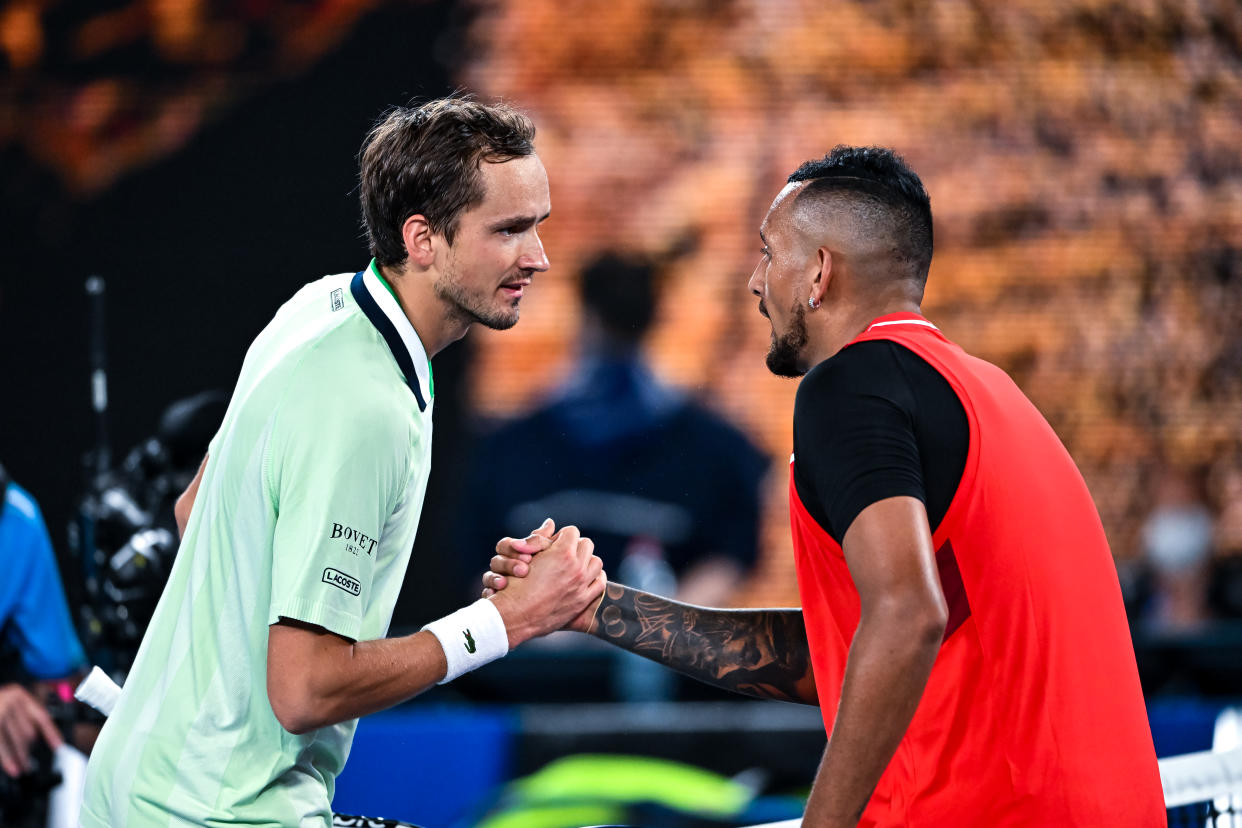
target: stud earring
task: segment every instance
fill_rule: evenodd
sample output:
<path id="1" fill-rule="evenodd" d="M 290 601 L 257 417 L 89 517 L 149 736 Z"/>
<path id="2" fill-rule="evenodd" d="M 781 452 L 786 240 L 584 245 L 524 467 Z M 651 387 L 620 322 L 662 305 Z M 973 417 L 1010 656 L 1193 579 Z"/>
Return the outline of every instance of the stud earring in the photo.
<path id="1" fill-rule="evenodd" d="M 810 309 L 814 310 L 820 308 L 821 302 L 812 297 L 808 298 L 808 305 Z"/>

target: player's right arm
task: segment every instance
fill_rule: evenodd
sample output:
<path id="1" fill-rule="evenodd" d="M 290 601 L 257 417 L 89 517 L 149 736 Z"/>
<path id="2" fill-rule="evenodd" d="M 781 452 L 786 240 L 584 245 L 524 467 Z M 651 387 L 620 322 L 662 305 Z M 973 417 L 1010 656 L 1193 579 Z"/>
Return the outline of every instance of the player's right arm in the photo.
<path id="1" fill-rule="evenodd" d="M 444 647 L 457 645 L 455 640 L 445 645 L 429 630 L 398 638 L 356 642 L 317 626 L 283 617 L 269 627 L 267 671 L 268 698 L 278 721 L 288 731 L 299 734 L 379 711 L 413 697 L 444 679 L 449 666 Z M 561 628 L 597 601 L 603 589 L 602 562 L 593 555 L 592 541 L 580 538 L 576 527 L 565 527 L 529 570 L 529 577 L 491 599 L 502 620 L 509 650 L 529 639 Z"/>
<path id="2" fill-rule="evenodd" d="M 697 607 L 614 583 L 608 583 L 597 611 L 593 615 L 585 631 L 605 641 L 655 661 L 708 684 L 759 698 L 818 704 L 801 609 L 760 609 L 732 610 Z"/>
<path id="3" fill-rule="evenodd" d="M 584 632 L 711 685 L 753 697 L 819 705 L 801 609 L 715 609 L 690 605 L 609 581 L 597 604 L 593 603 L 569 622 L 566 628 Z M 549 522 L 535 534 L 523 540 L 505 539 L 498 544 L 489 572 L 484 575 L 484 595 L 499 597 L 523 582 L 543 554 Z"/>
<path id="4" fill-rule="evenodd" d="M 409 531 L 390 522 L 399 509 L 418 509 L 418 485 L 427 475 L 429 428 L 415 414 L 407 388 L 380 384 L 358 365 L 366 362 L 361 345 L 346 340 L 324 343 L 305 354 L 294 373 L 284 381 L 279 400 L 265 417 L 259 491 L 276 519 L 269 543 L 271 563 L 266 623 L 265 685 L 273 714 L 285 730 L 300 734 L 384 709 L 500 656 L 525 640 L 562 627 L 602 593 L 602 564 L 593 554 L 593 544 L 569 526 L 549 544 L 550 560 L 532 565 L 528 588 L 492 602 L 481 600 L 432 623 L 414 635 L 383 641 L 378 619 L 391 611 L 382 588 L 409 537 L 395 534 L 382 545 L 383 533 Z M 214 472 L 198 495 L 194 513 L 215 504 Z M 210 464 L 226 462 L 214 444 Z"/>

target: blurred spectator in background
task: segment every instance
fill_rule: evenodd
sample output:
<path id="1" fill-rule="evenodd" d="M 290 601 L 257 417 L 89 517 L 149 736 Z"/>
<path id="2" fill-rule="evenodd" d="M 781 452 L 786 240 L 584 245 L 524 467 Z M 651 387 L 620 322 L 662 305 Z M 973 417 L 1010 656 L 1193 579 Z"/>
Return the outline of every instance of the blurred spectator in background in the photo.
<path id="1" fill-rule="evenodd" d="M 1237 657 L 1242 611 L 1242 471 L 1235 456 L 1223 454 L 1210 466 L 1167 466 L 1159 470 L 1152 487 L 1152 502 L 1146 518 L 1139 521 L 1137 557 L 1118 561 L 1142 680 L 1147 694 L 1235 695 L 1242 682 L 1242 666 Z"/>
<path id="2" fill-rule="evenodd" d="M 1218 472 L 1216 487 L 1221 508 L 1216 530 L 1217 548 L 1222 555 L 1230 557 L 1242 557 L 1242 462 L 1236 459 L 1231 463 L 1222 463 Z"/>
<path id="3" fill-rule="evenodd" d="M 590 263 L 582 273 L 580 291 L 582 306 L 581 354 L 569 380 L 535 411 L 501 426 L 482 444 L 470 482 L 467 525 L 473 525 L 488 549 L 502 536 L 522 537 L 549 515 L 559 524 L 572 523 L 593 539 L 607 571 L 619 574 L 622 566 L 668 584 L 662 591 L 692 604 L 726 605 L 756 561 L 762 477 L 769 460 L 739 429 L 654 376 L 642 355 L 642 341 L 657 315 L 657 268 L 635 257 L 608 252 Z M 471 589 L 477 590 L 477 573 L 472 572 Z"/>
<path id="4" fill-rule="evenodd" d="M 654 376 L 642 353 L 642 343 L 657 314 L 658 268 L 634 255 L 605 253 L 587 265 L 579 280 L 582 309 L 579 358 L 568 381 L 535 411 L 502 425 L 482 443 L 470 479 L 462 525 L 472 527 L 476 538 L 464 548 L 490 548 L 503 536 L 522 537 L 549 515 L 559 525 L 572 523 L 595 541 L 595 551 L 613 577 L 692 604 L 727 606 L 756 562 L 760 513 L 760 489 L 768 458 L 736 427 Z M 617 695 L 634 700 L 670 695 L 672 674 L 664 671 L 627 688 L 623 677 Z M 471 567 L 469 588 L 477 591 L 479 573 Z"/>
<path id="5" fill-rule="evenodd" d="M 1134 561 L 1119 561 L 1131 621 L 1144 632 L 1183 634 L 1203 632 L 1208 622 L 1242 618 L 1242 467 L 1233 456 L 1225 455 L 1205 471 L 1164 470 L 1156 485 L 1153 506 L 1140 527 L 1139 557 Z"/>
<path id="6" fill-rule="evenodd" d="M 50 775 L 50 754 L 41 750 L 41 744 L 55 750 L 64 740 L 48 705 L 69 703 L 71 683 L 85 667 L 85 657 L 69 613 L 51 542 L 38 505 L 30 494 L 9 479 L 0 466 L 0 560 L 4 563 L 5 575 L 0 584 L 0 735 L 0 825 L 28 825 L 31 808 L 41 807 L 42 797 L 59 781 Z"/>
<path id="7" fill-rule="evenodd" d="M 1210 586 L 1212 606 L 1219 617 L 1227 619 L 1242 619 L 1242 456 L 1235 454 L 1220 457 L 1209 476 L 1209 487 L 1213 502 L 1219 507 L 1215 530 L 1215 544 L 1216 558 L 1214 562 L 1212 582 Z"/>
<path id="8" fill-rule="evenodd" d="M 1140 617 L 1141 622 L 1153 631 L 1170 632 L 1192 631 L 1206 623 L 1212 616 L 1208 601 L 1214 534 L 1213 518 L 1190 475 L 1177 470 L 1166 470 L 1158 483 L 1154 507 L 1142 526 L 1142 559 L 1151 572 L 1151 590 Z"/>

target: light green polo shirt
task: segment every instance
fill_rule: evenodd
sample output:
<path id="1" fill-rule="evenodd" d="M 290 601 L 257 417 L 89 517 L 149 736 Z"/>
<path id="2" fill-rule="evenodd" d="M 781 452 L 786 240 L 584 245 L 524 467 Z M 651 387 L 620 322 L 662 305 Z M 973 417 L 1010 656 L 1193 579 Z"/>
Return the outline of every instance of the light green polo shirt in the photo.
<path id="1" fill-rule="evenodd" d="M 385 637 L 411 552 L 430 468 L 432 379 L 429 361 L 416 333 L 373 264 L 364 273 L 329 276 L 301 289 L 251 344 L 222 426 L 210 444 L 208 462 L 175 564 L 120 698 L 89 760 L 82 823 L 89 828 L 148 828 L 192 825 L 329 826 L 334 782 L 348 755 L 356 720 L 296 736 L 284 730 L 273 714 L 265 689 L 268 627 L 282 616 L 311 623 L 356 641 Z"/>

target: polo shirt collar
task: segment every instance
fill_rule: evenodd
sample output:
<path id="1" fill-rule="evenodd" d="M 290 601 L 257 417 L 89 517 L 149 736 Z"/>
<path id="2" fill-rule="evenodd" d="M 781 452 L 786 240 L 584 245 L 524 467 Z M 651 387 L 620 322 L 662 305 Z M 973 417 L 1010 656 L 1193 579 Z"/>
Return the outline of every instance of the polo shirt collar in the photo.
<path id="1" fill-rule="evenodd" d="M 429 359 L 418 335 L 397 301 L 394 294 L 380 273 L 374 258 L 369 266 L 355 275 L 351 283 L 351 293 L 363 312 L 384 338 L 417 402 L 421 411 L 425 411 L 434 396 L 433 376 Z"/>
<path id="2" fill-rule="evenodd" d="M 912 312 L 894 312 L 877 318 L 870 323 L 863 333 L 868 333 L 875 329 L 901 325 L 910 326 L 918 326 L 940 331 L 937 327 L 920 314 Z"/>

